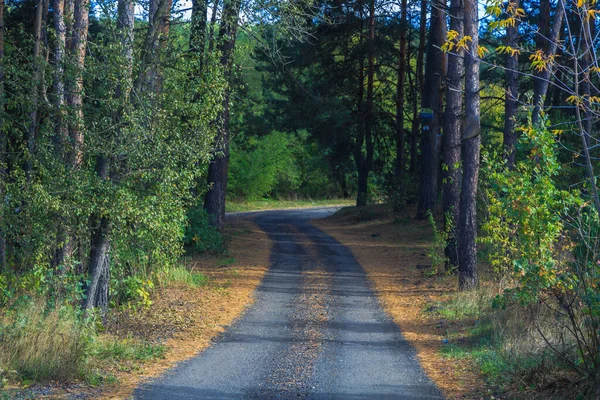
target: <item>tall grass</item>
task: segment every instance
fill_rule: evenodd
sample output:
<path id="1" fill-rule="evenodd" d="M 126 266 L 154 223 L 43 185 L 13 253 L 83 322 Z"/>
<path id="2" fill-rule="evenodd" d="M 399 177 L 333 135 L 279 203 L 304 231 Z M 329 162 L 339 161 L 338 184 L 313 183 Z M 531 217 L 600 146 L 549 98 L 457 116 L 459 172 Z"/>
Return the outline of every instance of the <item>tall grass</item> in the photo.
<path id="1" fill-rule="evenodd" d="M 182 283 L 188 286 L 193 287 L 199 287 L 207 285 L 209 281 L 209 278 L 201 273 L 189 269 L 184 266 L 174 266 L 163 271 L 160 276 L 160 280 L 163 284 L 176 283 Z"/>
<path id="2" fill-rule="evenodd" d="M 549 309 L 541 307 L 537 309 L 514 304 L 503 307 L 493 307 L 494 299 L 503 291 L 500 284 L 486 284 L 475 290 L 455 293 L 447 302 L 441 303 L 430 310 L 450 322 L 448 332 L 450 343 L 441 350 L 443 355 L 453 358 L 469 358 L 476 361 L 484 377 L 494 386 L 524 389 L 537 389 L 547 387 L 564 378 L 567 365 L 557 356 L 556 351 L 568 352 L 572 350 L 573 342 L 565 328 L 558 325 Z M 547 340 L 551 340 L 552 350 Z M 547 341 L 542 338 L 542 333 Z"/>
<path id="3" fill-rule="evenodd" d="M 66 306 L 59 307 L 49 310 L 44 307 L 42 302 L 32 301 L 27 302 L 7 312 L 0 320 L 0 368 L 6 371 L 17 371 L 21 379 L 34 380 L 47 380 L 64 381 L 82 378 L 85 374 L 87 356 L 92 340 L 92 330 L 85 324 L 81 322 L 73 308 Z"/>

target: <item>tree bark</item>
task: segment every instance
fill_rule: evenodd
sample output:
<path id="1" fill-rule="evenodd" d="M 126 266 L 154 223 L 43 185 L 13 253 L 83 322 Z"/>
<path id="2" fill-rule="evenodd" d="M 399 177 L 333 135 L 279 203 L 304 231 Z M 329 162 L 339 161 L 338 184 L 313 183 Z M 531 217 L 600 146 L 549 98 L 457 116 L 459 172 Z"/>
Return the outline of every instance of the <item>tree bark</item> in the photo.
<path id="1" fill-rule="evenodd" d="M 416 84 L 419 98 L 423 99 L 423 92 L 424 82 L 423 71 L 424 57 L 426 45 L 426 31 L 427 1 L 423 0 L 421 2 L 421 7 L 419 31 L 419 45 L 417 53 L 416 68 Z M 419 128 L 420 124 L 418 104 L 416 98 L 413 102 L 413 117 L 411 129 L 411 158 L 410 171 L 411 175 L 416 176 L 418 169 L 418 156 Z"/>
<path id="2" fill-rule="evenodd" d="M 505 73 L 507 87 L 505 93 L 505 112 L 503 137 L 504 157 L 507 167 L 512 169 L 516 160 L 515 148 L 518 137 L 516 129 L 516 121 L 518 109 L 518 98 L 519 94 L 518 75 L 518 55 L 516 52 L 514 55 L 508 54 L 507 65 Z M 519 37 L 518 28 L 519 26 L 518 19 L 514 26 L 509 25 L 507 28 L 506 44 L 515 50 L 518 45 Z M 520 5 L 520 0 L 512 0 L 517 9 Z"/>
<path id="3" fill-rule="evenodd" d="M 422 109 L 431 109 L 434 117 L 426 120 L 422 118 L 422 135 L 421 156 L 422 160 L 418 207 L 416 219 L 425 219 L 429 211 L 433 212 L 437 201 L 440 146 L 440 138 L 441 116 L 443 109 L 442 80 L 445 74 L 445 55 L 440 49 L 446 39 L 446 24 L 445 13 L 443 12 L 444 4 L 438 0 L 432 2 L 430 30 L 426 58 L 425 81 L 422 102 Z"/>
<path id="4" fill-rule="evenodd" d="M 532 100 L 534 108 L 532 112 L 532 124 L 537 126 L 540 114 L 549 85 L 549 81 L 553 71 L 552 63 L 548 63 L 546 69 L 540 72 L 535 72 L 534 85 L 534 91 Z M 558 1 L 550 34 L 549 41 L 547 44 L 546 56 L 550 57 L 556 54 L 558 47 L 558 42 L 562 28 L 562 24 L 564 19 L 564 7 L 563 0 Z"/>
<path id="5" fill-rule="evenodd" d="M 373 158 L 373 137 L 374 115 L 373 109 L 374 107 L 373 99 L 374 91 L 374 76 L 375 22 L 375 11 L 374 0 L 370 0 L 369 5 L 368 39 L 367 42 L 368 47 L 367 66 L 367 88 L 364 118 L 364 127 L 366 154 L 364 156 L 362 149 L 357 147 L 355 151 L 359 152 L 360 166 L 358 169 L 358 183 L 357 206 L 366 206 L 368 199 L 368 180 Z"/>
<path id="6" fill-rule="evenodd" d="M 463 173 L 460 198 L 459 234 L 459 289 L 464 290 L 471 289 L 477 286 L 478 281 L 477 270 L 477 255 L 476 240 L 477 236 L 476 203 L 479 170 L 481 141 L 480 130 L 480 98 L 479 89 L 480 61 L 478 57 L 479 36 L 478 31 L 479 24 L 478 19 L 478 5 L 476 0 L 464 0 L 464 13 L 465 19 L 464 26 L 465 36 L 469 36 L 473 39 L 469 44 L 469 49 L 465 54 L 465 89 L 466 121 L 463 136 Z"/>
<path id="7" fill-rule="evenodd" d="M 85 60 L 87 44 L 87 37 L 89 25 L 89 0 L 75 0 L 74 4 L 73 19 L 73 33 L 69 51 L 74 64 L 75 71 L 68 91 L 67 102 L 68 106 L 74 114 L 74 120 L 69 127 L 69 134 L 70 146 L 68 159 L 72 168 L 79 168 L 83 160 L 83 146 L 84 142 L 83 125 L 83 72 L 85 64 Z"/>
<path id="8" fill-rule="evenodd" d="M 224 224 L 229 162 L 230 118 L 230 88 L 227 88 L 223 104 L 223 110 L 221 114 L 221 125 L 216 140 L 212 161 L 209 166 L 207 180 L 209 188 L 204 201 L 204 208 L 211 217 L 211 224 L 219 230 L 224 230 Z M 224 3 L 223 14 L 219 35 L 219 49 L 221 56 L 220 63 L 228 80 L 231 76 L 238 23 L 241 4 L 241 0 L 228 0 Z"/>
<path id="9" fill-rule="evenodd" d="M 399 43 L 398 66 L 398 72 L 396 90 L 396 143 L 396 157 L 395 174 L 399 191 L 403 194 L 404 188 L 404 173 L 406 161 L 405 148 L 405 141 L 406 143 L 404 124 L 404 108 L 405 98 L 404 94 L 405 90 L 406 63 L 407 37 L 407 0 L 402 0 L 401 7 L 401 29 Z"/>
<path id="10" fill-rule="evenodd" d="M 134 86 L 137 93 L 159 93 L 162 88 L 162 74 L 159 66 L 161 53 L 164 47 L 165 39 L 168 35 L 170 18 L 170 11 L 172 4 L 172 0 L 151 0 L 150 4 L 149 21 L 148 28 L 142 49 L 142 53 L 140 59 L 140 71 Z"/>
<path id="11" fill-rule="evenodd" d="M 203 65 L 206 42 L 207 14 L 208 0 L 192 0 L 191 32 L 190 35 L 190 51 L 195 54 L 198 59 L 198 67 L 200 71 Z"/>
<path id="12" fill-rule="evenodd" d="M 41 58 L 42 42 L 42 28 L 45 2 L 42 0 L 37 0 L 36 11 L 34 26 L 34 38 L 33 61 L 34 69 L 32 87 L 32 102 L 31 106 L 29 126 L 25 134 L 25 138 L 27 153 L 24 164 L 24 170 L 29 181 L 31 179 L 32 167 L 32 159 L 34 152 L 36 134 L 38 129 L 38 118 L 39 120 L 38 110 L 41 87 L 41 80 L 42 62 Z"/>
<path id="13" fill-rule="evenodd" d="M 7 139 L 4 126 L 5 112 L 5 93 L 4 88 L 5 70 L 4 65 L 5 61 L 4 56 L 4 28 L 4 12 L 5 0 L 0 0 L 0 203 L 0 235 L 0 271 L 4 271 L 7 269 L 6 258 L 6 241 L 4 227 L 4 206 L 5 187 L 6 175 L 6 163 Z"/>
<path id="14" fill-rule="evenodd" d="M 444 113 L 443 132 L 443 161 L 444 165 L 442 175 L 443 181 L 442 186 L 444 219 L 445 229 L 448 233 L 448 237 L 445 252 L 447 260 L 446 267 L 448 271 L 455 269 L 458 265 L 458 256 L 457 229 L 459 214 L 461 174 L 461 137 L 463 113 L 463 89 L 464 59 L 462 54 L 450 54 L 448 61 L 446 96 L 446 105 Z M 450 0 L 450 29 L 458 32 L 458 37 L 463 37 L 464 28 L 463 0 Z"/>
<path id="15" fill-rule="evenodd" d="M 210 30 L 208 36 L 208 54 L 212 53 L 214 49 L 215 38 L 214 37 L 214 32 L 216 24 L 217 12 L 219 7 L 220 1 L 221 0 L 214 0 L 212 11 L 211 9 Z"/>
<path id="16" fill-rule="evenodd" d="M 54 21 L 55 33 L 54 66 L 55 71 L 54 75 L 53 90 L 53 104 L 56 110 L 54 123 L 55 127 L 55 131 L 53 139 L 55 148 L 55 153 L 60 160 L 64 155 L 64 143 L 67 137 L 67 131 L 64 125 L 65 86 L 64 81 L 64 60 L 66 45 L 65 3 L 65 0 L 53 0 Z"/>
<path id="17" fill-rule="evenodd" d="M 86 289 L 86 298 L 85 309 L 100 308 L 105 315 L 108 307 L 108 296 L 110 272 L 110 239 L 111 221 L 110 216 L 94 214 L 90 217 L 92 228 L 92 236 L 89 260 L 89 284 Z M 119 39 L 125 59 L 124 71 L 125 77 L 125 86 L 118 86 L 115 90 L 115 98 L 121 101 L 113 116 L 113 124 L 118 127 L 122 124 L 124 105 L 128 101 L 131 84 L 133 63 L 134 15 L 134 0 L 118 0 L 118 8 L 117 27 Z M 109 174 L 111 165 L 111 157 L 106 154 L 101 154 L 97 157 L 95 170 L 99 179 L 106 182 L 110 180 Z M 121 131 L 119 127 L 116 132 L 118 142 Z"/>

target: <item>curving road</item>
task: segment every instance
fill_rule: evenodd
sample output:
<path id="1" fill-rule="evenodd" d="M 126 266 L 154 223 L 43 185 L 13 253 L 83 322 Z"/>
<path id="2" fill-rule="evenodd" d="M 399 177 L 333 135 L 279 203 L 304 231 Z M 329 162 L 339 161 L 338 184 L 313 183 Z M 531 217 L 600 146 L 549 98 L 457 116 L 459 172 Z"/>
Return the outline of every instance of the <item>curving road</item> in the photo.
<path id="1" fill-rule="evenodd" d="M 133 395 L 137 399 L 442 399 L 440 392 L 426 376 L 418 363 L 414 349 L 404 340 L 399 329 L 384 313 L 367 281 L 365 273 L 348 249 L 311 224 L 309 220 L 330 215 L 337 208 L 319 208 L 306 210 L 279 210 L 252 214 L 253 220 L 274 240 L 270 269 L 256 293 L 256 300 L 252 307 L 208 349 L 189 361 L 182 363 L 161 377 L 138 388 Z"/>

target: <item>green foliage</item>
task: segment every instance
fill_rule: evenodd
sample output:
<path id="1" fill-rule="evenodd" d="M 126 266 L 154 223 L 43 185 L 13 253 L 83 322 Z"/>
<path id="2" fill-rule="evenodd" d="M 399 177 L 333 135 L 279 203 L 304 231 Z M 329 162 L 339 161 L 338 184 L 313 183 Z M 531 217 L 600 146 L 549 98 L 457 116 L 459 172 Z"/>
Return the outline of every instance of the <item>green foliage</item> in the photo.
<path id="1" fill-rule="evenodd" d="M 187 221 L 184 238 L 184 242 L 194 250 L 200 253 L 204 252 L 221 253 L 225 251 L 225 239 L 221 233 L 210 223 L 211 217 L 203 208 L 199 207 L 190 208 L 188 212 Z"/>
<path id="2" fill-rule="evenodd" d="M 450 233 L 454 222 L 449 219 L 449 215 L 446 217 L 447 221 L 444 228 L 440 229 L 438 228 L 432 212 L 428 210 L 427 217 L 433 232 L 434 238 L 433 242 L 427 251 L 427 255 L 433 264 L 433 273 L 438 274 L 443 271 L 448 261 L 445 251 Z"/>
<path id="3" fill-rule="evenodd" d="M 277 184 L 286 184 L 293 188 L 297 185 L 298 176 L 295 168 L 292 146 L 293 142 L 288 133 L 274 132 L 261 138 L 250 138 L 246 151 L 242 151 L 239 146 L 232 146 L 232 151 L 230 164 L 229 193 L 231 197 L 252 200 L 262 197 L 272 192 Z"/>
<path id="4" fill-rule="evenodd" d="M 191 270 L 184 266 L 178 266 L 176 267 L 168 268 L 160 274 L 160 280 L 163 284 L 176 283 L 182 283 L 187 285 L 190 287 L 199 287 L 206 286 L 209 282 L 209 278 L 201 273 Z"/>
<path id="5" fill-rule="evenodd" d="M 91 353 L 94 358 L 100 360 L 109 360 L 112 362 L 120 362 L 132 360 L 135 361 L 146 361 L 158 358 L 163 358 L 166 350 L 165 346 L 160 344 L 152 344 L 129 338 L 124 339 L 113 339 L 106 341 L 97 341 Z"/>
<path id="6" fill-rule="evenodd" d="M 556 180 L 560 167 L 556 157 L 556 145 L 554 135 L 543 127 L 536 129 L 529 127 L 524 129 L 519 143 L 529 154 L 525 159 L 518 161 L 512 170 L 507 169 L 497 155 L 487 154 L 485 163 L 487 179 L 486 191 L 488 217 L 482 227 L 484 234 L 480 240 L 487 245 L 487 258 L 495 271 L 501 274 L 511 273 L 520 283 L 519 289 L 516 293 L 525 304 L 536 300 L 541 292 L 556 286 L 560 269 L 558 262 L 559 250 L 558 246 L 560 237 L 564 232 L 563 217 L 580 202 L 574 194 L 558 189 Z"/>
<path id="7" fill-rule="evenodd" d="M 562 363 L 581 375 L 593 380 L 597 378 L 600 363 L 599 350 L 596 344 L 600 342 L 600 297 L 597 292 L 600 285 L 600 231 L 597 212 L 579 198 L 579 194 L 557 189 L 560 167 L 556 155 L 556 142 L 554 136 L 542 126 L 537 129 L 530 127 L 524 129 L 520 144 L 529 155 L 518 163 L 513 170 L 508 170 L 505 166 L 488 155 L 487 164 L 488 185 L 486 191 L 488 219 L 483 226 L 482 242 L 486 244 L 488 260 L 496 272 L 508 278 L 509 285 L 495 301 L 495 306 L 501 309 L 515 308 L 515 304 L 526 307 L 532 317 L 530 326 L 535 328 L 538 342 L 546 343 L 541 353 L 550 353 Z M 546 320 L 546 327 L 539 321 Z"/>

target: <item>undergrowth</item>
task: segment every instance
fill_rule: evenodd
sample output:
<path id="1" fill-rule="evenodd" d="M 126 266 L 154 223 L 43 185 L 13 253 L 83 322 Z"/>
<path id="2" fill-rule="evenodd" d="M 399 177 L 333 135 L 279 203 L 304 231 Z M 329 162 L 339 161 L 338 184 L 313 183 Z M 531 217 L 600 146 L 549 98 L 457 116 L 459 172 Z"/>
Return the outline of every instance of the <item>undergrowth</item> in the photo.
<path id="1" fill-rule="evenodd" d="M 544 332 L 547 337 L 564 337 L 564 333 L 554 322 L 551 315 L 542 311 L 535 313 L 528 309 L 517 305 L 502 308 L 494 307 L 494 301 L 502 291 L 499 284 L 486 284 L 473 291 L 454 293 L 449 300 L 428 308 L 428 312 L 446 321 L 448 342 L 440 351 L 443 356 L 458 360 L 470 359 L 476 363 L 487 382 L 497 391 L 520 391 L 525 392 L 545 390 L 555 386 L 557 382 L 572 383 L 572 375 L 568 373 L 567 366 L 547 345 L 540 337 L 538 329 Z"/>

